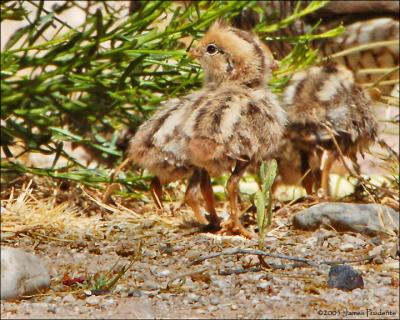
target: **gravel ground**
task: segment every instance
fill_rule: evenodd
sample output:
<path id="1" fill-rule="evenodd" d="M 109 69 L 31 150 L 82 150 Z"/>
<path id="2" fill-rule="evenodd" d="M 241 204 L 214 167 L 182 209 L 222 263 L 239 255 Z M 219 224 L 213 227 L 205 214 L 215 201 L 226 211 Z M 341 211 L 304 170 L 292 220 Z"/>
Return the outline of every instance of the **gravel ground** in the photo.
<path id="1" fill-rule="evenodd" d="M 354 260 L 367 255 L 376 255 L 375 260 L 350 264 L 363 274 L 365 288 L 346 292 L 326 287 L 329 267 L 293 266 L 291 261 L 269 258 L 265 260 L 274 267 L 253 272 L 249 271 L 259 265 L 257 256 L 235 255 L 222 256 L 191 265 L 198 257 L 231 248 L 257 248 L 257 242 L 237 236 L 228 236 L 205 233 L 192 232 L 187 228 L 174 229 L 158 224 L 143 225 L 143 234 L 138 234 L 137 230 L 115 229 L 106 239 L 86 237 L 78 241 L 53 241 L 49 239 L 39 241 L 33 237 L 21 236 L 8 241 L 7 245 L 16 247 L 41 255 L 49 267 L 52 280 L 51 289 L 45 293 L 16 302 L 1 302 L 1 317 L 5 319 L 18 318 L 184 318 L 298 318 L 397 319 L 399 315 L 399 274 L 395 238 L 368 238 L 358 234 L 339 234 L 333 231 L 320 230 L 315 232 L 295 231 L 289 223 L 290 219 L 283 214 L 274 218 L 274 228 L 266 239 L 267 252 L 311 259 L 318 261 Z M 126 265 L 135 251 L 136 260 L 110 293 L 88 296 L 80 288 L 63 285 L 66 275 L 71 278 L 97 273 L 106 274 L 114 264 Z M 181 224 L 181 218 L 169 214 L 167 218 Z M 140 256 L 137 249 L 141 242 Z"/>

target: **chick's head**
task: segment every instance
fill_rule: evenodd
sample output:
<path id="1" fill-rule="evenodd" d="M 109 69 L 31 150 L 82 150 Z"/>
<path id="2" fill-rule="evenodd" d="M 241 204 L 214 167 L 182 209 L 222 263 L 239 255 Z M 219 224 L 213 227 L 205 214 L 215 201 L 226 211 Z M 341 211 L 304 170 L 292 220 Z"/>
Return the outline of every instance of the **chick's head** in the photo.
<path id="1" fill-rule="evenodd" d="M 218 22 L 213 25 L 199 42 L 196 47 L 189 52 L 190 56 L 198 59 L 204 70 L 206 83 L 211 83 L 218 84 L 224 81 L 235 81 L 244 82 L 255 79 L 260 81 L 262 86 L 271 74 L 271 71 L 276 65 L 271 53 L 266 45 L 262 44 L 260 40 L 254 35 L 242 30 L 227 26 Z"/>

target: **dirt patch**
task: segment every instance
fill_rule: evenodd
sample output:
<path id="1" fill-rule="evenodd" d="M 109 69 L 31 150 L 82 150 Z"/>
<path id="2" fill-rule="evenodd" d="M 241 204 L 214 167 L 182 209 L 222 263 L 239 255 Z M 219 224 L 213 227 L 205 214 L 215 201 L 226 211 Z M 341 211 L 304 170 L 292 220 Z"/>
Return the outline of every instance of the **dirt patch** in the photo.
<path id="1" fill-rule="evenodd" d="M 204 318 L 372 318 L 398 319 L 399 313 L 399 287 L 398 258 L 395 253 L 396 237 L 370 238 L 356 234 L 352 235 L 323 230 L 304 232 L 294 230 L 291 224 L 291 212 L 280 210 L 274 217 L 274 223 L 266 239 L 265 252 L 309 259 L 316 262 L 345 260 L 354 261 L 374 253 L 375 259 L 350 263 L 364 278 L 364 288 L 348 292 L 327 288 L 329 266 L 313 267 L 281 259 L 264 258 L 270 266 L 260 267 L 258 257 L 253 255 L 228 255 L 206 260 L 194 265 L 193 261 L 205 255 L 233 248 L 257 248 L 257 240 L 247 240 L 242 237 L 204 233 L 182 226 L 183 220 L 192 218 L 190 211 L 172 204 L 169 209 L 156 213 L 151 206 L 136 202 L 135 210 L 112 206 L 102 214 L 88 216 L 67 208 L 51 215 L 34 229 L 29 225 L 21 226 L 18 233 L 13 232 L 6 213 L 2 213 L 2 245 L 17 247 L 43 256 L 49 267 L 52 281 L 50 290 L 18 302 L 1 302 L 1 318 Z M 127 264 L 133 261 L 129 269 L 110 291 L 98 296 L 88 294 L 90 287 L 83 285 L 64 285 L 65 278 L 83 277 L 87 279 L 96 274 L 106 275 L 112 270 Z M 23 212 L 26 220 L 38 209 L 31 203 L 30 214 L 22 204 L 19 213 Z M 351 248 L 342 245 L 349 242 L 355 243 Z M 58 221 L 58 225 L 50 226 Z"/>

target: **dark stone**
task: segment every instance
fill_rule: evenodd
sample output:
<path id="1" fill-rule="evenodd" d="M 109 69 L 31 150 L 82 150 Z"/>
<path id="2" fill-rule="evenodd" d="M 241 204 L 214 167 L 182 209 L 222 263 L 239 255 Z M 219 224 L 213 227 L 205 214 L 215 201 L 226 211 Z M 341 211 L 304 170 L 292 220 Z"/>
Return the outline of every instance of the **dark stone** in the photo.
<path id="1" fill-rule="evenodd" d="M 137 290 L 132 290 L 134 291 L 131 291 L 128 293 L 128 297 L 139 297 L 143 296 L 143 293 L 141 291 Z"/>
<path id="2" fill-rule="evenodd" d="M 328 284 L 328 288 L 336 288 L 345 291 L 351 291 L 358 288 L 364 289 L 364 284 L 363 279 L 361 274 L 350 266 L 346 265 L 339 265 L 337 266 L 332 266 L 329 273 Z"/>

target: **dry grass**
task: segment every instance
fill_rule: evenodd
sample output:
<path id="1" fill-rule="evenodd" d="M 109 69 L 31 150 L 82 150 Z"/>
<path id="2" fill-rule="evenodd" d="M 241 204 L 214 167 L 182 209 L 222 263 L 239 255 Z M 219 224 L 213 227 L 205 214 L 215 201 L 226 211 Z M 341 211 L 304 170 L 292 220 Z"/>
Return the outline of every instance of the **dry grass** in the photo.
<path id="1" fill-rule="evenodd" d="M 66 200 L 59 203 L 56 192 L 50 196 L 45 197 L 32 187 L 32 179 L 19 189 L 12 187 L 8 199 L 2 200 L 1 227 L 1 234 L 2 242 L 9 241 L 18 236 L 25 235 L 43 240 L 53 240 L 67 242 L 82 239 L 104 239 L 113 235 L 114 231 L 125 229 L 130 233 L 136 233 L 139 237 L 144 234 L 146 227 L 157 225 L 168 227 L 177 226 L 174 222 L 158 214 L 151 210 L 142 214 L 126 207 L 120 203 L 113 205 L 107 205 L 101 202 L 100 195 L 79 186 L 75 187 L 81 190 L 81 201 L 91 202 L 95 206 L 90 206 L 90 212 L 84 210 L 71 200 Z"/>

